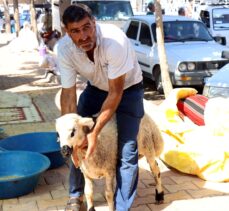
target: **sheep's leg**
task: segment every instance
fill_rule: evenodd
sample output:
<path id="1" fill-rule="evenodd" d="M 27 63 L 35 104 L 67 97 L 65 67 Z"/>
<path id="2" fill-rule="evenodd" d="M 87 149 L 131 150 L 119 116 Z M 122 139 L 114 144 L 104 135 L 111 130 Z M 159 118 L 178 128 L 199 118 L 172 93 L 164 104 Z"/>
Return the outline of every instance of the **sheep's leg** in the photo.
<path id="1" fill-rule="evenodd" d="M 156 204 L 160 204 L 163 203 L 164 199 L 164 194 L 162 186 L 160 170 L 157 162 L 153 156 L 146 155 L 147 162 L 149 163 L 151 171 L 154 177 L 156 185 L 156 191 L 155 196 Z"/>
<path id="2" fill-rule="evenodd" d="M 92 211 L 94 210 L 93 195 L 93 182 L 90 178 L 85 175 L 84 174 L 85 182 L 85 186 L 84 190 L 87 204 L 87 210 Z"/>
<path id="3" fill-rule="evenodd" d="M 115 210 L 114 207 L 114 190 L 113 188 L 114 176 L 107 176 L 105 180 L 106 183 L 105 188 L 105 196 L 109 207 L 109 211 L 113 211 Z"/>

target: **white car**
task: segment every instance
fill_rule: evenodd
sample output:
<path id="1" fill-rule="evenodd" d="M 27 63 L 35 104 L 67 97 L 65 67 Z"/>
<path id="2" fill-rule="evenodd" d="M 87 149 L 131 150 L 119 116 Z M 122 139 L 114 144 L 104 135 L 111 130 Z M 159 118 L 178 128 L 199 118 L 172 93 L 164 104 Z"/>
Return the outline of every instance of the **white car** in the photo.
<path id="1" fill-rule="evenodd" d="M 209 31 L 212 36 L 219 42 L 223 45 L 227 45 L 229 48 L 229 4 L 224 4 L 226 5 L 220 4 L 209 4 L 205 3 L 207 4 L 198 5 L 198 7 L 196 7 L 197 11 L 196 13 L 198 18 L 205 24 Z"/>
<path id="2" fill-rule="evenodd" d="M 164 36 L 165 47 L 171 80 L 174 86 L 204 86 L 204 79 L 211 76 L 229 62 L 229 59 L 223 58 L 221 57 L 222 51 L 229 50 L 229 48 L 221 45 L 214 40 L 208 31 L 205 25 L 200 21 L 190 18 L 182 16 L 163 16 Z M 123 29 L 127 36 L 130 40 L 136 52 L 138 60 L 144 75 L 152 79 L 155 83 L 156 87 L 159 92 L 163 91 L 161 83 L 161 74 L 156 37 L 156 28 L 155 17 L 150 15 L 143 16 L 133 16 L 128 20 Z"/>
<path id="3" fill-rule="evenodd" d="M 211 77 L 207 79 L 203 90 L 203 95 L 204 95 L 209 98 L 218 97 L 224 97 L 229 98 L 229 63 L 222 68 L 215 74 Z M 228 58 L 229 60 L 229 51 L 227 52 L 225 52 L 224 57 Z"/>

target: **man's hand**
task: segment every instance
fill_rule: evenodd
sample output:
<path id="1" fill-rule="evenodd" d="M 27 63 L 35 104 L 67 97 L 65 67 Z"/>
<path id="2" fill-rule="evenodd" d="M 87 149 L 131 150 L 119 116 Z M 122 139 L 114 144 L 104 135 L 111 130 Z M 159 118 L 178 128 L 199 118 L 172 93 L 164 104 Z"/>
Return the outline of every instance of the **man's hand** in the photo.
<path id="1" fill-rule="evenodd" d="M 74 146 L 76 147 L 73 147 L 73 151 L 71 157 L 74 165 L 77 169 L 79 166 L 79 162 L 77 154 L 78 147 Z"/>
<path id="2" fill-rule="evenodd" d="M 86 136 L 81 145 L 78 145 L 78 148 L 83 149 L 87 147 L 88 145 L 88 141 Z"/>
<path id="3" fill-rule="evenodd" d="M 88 159 L 94 151 L 96 146 L 97 138 L 97 136 L 92 133 L 89 133 L 87 136 L 88 146 L 86 154 L 85 159 Z"/>

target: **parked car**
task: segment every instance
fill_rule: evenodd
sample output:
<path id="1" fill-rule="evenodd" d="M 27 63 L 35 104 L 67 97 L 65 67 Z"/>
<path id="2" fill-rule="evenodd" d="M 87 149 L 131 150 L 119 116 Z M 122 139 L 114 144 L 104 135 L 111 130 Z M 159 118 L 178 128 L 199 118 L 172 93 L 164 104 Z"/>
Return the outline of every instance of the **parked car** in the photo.
<path id="1" fill-rule="evenodd" d="M 228 64 L 223 67 L 216 73 L 211 77 L 207 79 L 203 90 L 203 95 L 204 95 L 209 98 L 218 97 L 220 96 L 223 97 L 229 98 L 229 64 Z M 223 52 L 223 54 L 222 56 L 228 59 L 229 59 L 229 51 L 227 52 Z"/>
<path id="2" fill-rule="evenodd" d="M 221 56 L 223 50 L 228 50 L 229 48 L 221 45 L 215 41 L 208 31 L 205 25 L 200 21 L 190 18 L 182 16 L 163 16 L 164 38 L 166 52 L 171 80 L 174 86 L 204 86 L 204 78 L 212 76 L 212 75 L 229 62 L 229 59 L 223 58 Z M 127 36 L 130 40 L 136 52 L 138 60 L 144 75 L 152 79 L 155 83 L 156 87 L 159 92 L 162 92 L 161 73 L 157 46 L 155 17 L 150 15 L 144 16 L 133 16 L 127 21 L 123 29 Z"/>
<path id="3" fill-rule="evenodd" d="M 223 45 L 225 45 L 229 46 L 229 3 L 227 4 L 216 4 L 214 1 L 214 4 L 207 2 L 197 6 L 196 9 L 198 11 L 194 12 L 198 15 L 196 17 L 204 23 L 208 29 L 211 35 L 219 42 Z"/>

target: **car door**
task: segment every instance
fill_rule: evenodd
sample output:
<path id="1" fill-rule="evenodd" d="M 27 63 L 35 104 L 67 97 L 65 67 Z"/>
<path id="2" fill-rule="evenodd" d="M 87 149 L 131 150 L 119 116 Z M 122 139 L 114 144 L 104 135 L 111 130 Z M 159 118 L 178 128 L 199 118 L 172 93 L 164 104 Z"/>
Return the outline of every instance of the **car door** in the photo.
<path id="1" fill-rule="evenodd" d="M 136 50 L 136 46 L 139 46 L 138 36 L 139 32 L 140 22 L 136 20 L 132 20 L 132 22 L 131 20 L 126 31 L 126 34 L 127 36 L 130 40 L 135 50 Z"/>
<path id="2" fill-rule="evenodd" d="M 141 22 L 140 27 L 140 29 L 138 39 L 138 46 L 136 46 L 136 50 L 139 63 L 143 72 L 151 78 L 152 78 L 151 73 L 152 75 L 152 69 L 153 51 L 153 47 L 152 34 L 150 28 L 148 24 L 144 22 Z"/>
<path id="3" fill-rule="evenodd" d="M 152 71 L 152 65 L 150 65 L 150 61 L 152 64 L 151 57 L 151 53 L 150 53 L 152 45 L 152 41 L 151 34 L 152 34 L 149 27 L 146 23 L 142 22 L 139 20 L 131 20 L 129 24 L 127 29 L 126 32 L 127 37 L 129 38 L 134 48 L 140 65 L 143 72 L 149 75 L 150 78 L 153 78 L 151 77 Z"/>

